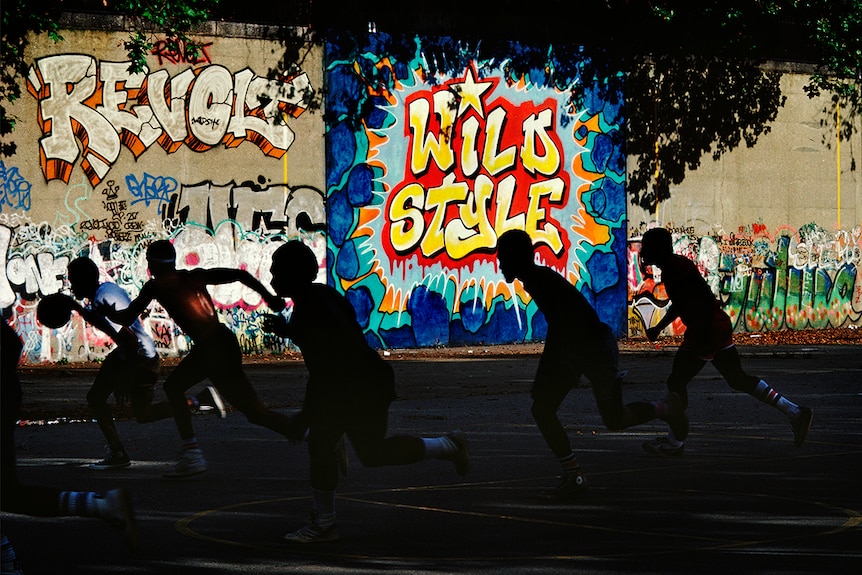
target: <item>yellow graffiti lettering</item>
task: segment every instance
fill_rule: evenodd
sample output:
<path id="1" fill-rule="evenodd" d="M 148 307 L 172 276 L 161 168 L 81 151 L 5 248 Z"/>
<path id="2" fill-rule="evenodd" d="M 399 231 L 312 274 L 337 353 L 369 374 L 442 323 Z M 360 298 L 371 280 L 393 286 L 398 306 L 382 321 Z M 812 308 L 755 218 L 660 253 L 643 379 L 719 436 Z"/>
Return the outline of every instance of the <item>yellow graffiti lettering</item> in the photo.
<path id="1" fill-rule="evenodd" d="M 428 100 L 422 98 L 416 99 L 408 105 L 409 128 L 413 135 L 410 159 L 410 171 L 415 175 L 423 174 L 427 171 L 432 157 L 439 168 L 443 171 L 449 171 L 455 163 L 455 155 L 451 145 L 451 130 L 454 123 L 456 110 L 452 104 L 453 95 L 447 91 L 442 91 L 434 94 L 434 112 L 440 117 L 441 133 L 439 139 L 427 130 L 430 119 L 431 111 Z"/>
<path id="2" fill-rule="evenodd" d="M 389 218 L 391 223 L 390 238 L 393 247 L 397 252 L 405 253 L 416 247 L 419 243 L 425 231 L 425 223 L 422 210 L 424 209 L 425 193 L 421 185 L 413 182 L 398 191 L 389 207 Z"/>
<path id="3" fill-rule="evenodd" d="M 496 237 L 488 219 L 487 209 L 494 191 L 494 184 L 486 175 L 480 175 L 475 182 L 475 188 L 473 192 L 468 193 L 466 202 L 459 206 L 459 212 L 460 220 L 454 220 L 446 225 L 445 232 L 446 251 L 454 259 L 460 259 L 479 249 L 486 248 L 493 248 L 496 242 Z"/>
<path id="4" fill-rule="evenodd" d="M 524 230 L 526 226 L 526 218 L 525 214 L 519 214 L 510 217 L 511 208 L 515 190 L 516 178 L 512 175 L 508 175 L 498 183 L 496 198 L 496 214 L 494 227 L 498 236 L 510 230 Z"/>
<path id="5" fill-rule="evenodd" d="M 480 127 L 477 119 L 471 116 L 464 121 L 461 130 L 462 139 L 461 154 L 461 169 L 464 176 L 468 178 L 475 176 L 479 169 L 479 164 L 477 148 L 478 133 Z"/>
<path id="6" fill-rule="evenodd" d="M 473 191 L 464 181 L 456 181 L 455 174 L 448 174 L 440 186 L 430 188 L 426 191 L 420 183 L 412 183 L 395 192 L 387 213 L 391 222 L 389 237 L 392 246 L 398 253 L 403 254 L 419 249 L 423 257 L 432 258 L 442 253 L 455 260 L 463 259 L 474 252 L 493 249 L 499 236 L 507 231 L 515 229 L 526 231 L 537 244 L 545 244 L 556 254 L 562 254 L 564 249 L 561 231 L 556 223 L 547 219 L 547 206 L 563 204 L 565 183 L 560 177 L 533 183 L 527 192 L 528 204 L 524 213 L 512 214 L 517 178 L 509 175 L 496 184 L 488 175 L 481 174 L 475 179 Z M 490 210 L 492 202 L 496 208 L 492 224 Z"/>
<path id="7" fill-rule="evenodd" d="M 486 126 L 486 136 L 482 162 L 484 167 L 491 176 L 495 176 L 506 170 L 514 167 L 516 160 L 516 147 L 512 146 L 501 151 L 497 152 L 503 132 L 506 116 L 506 112 L 503 108 L 499 107 L 493 110 L 488 116 Z"/>
<path id="8" fill-rule="evenodd" d="M 559 230 L 550 222 L 546 221 L 545 209 L 540 207 L 542 198 L 547 196 L 549 204 L 561 204 L 565 187 L 563 180 L 559 178 L 554 178 L 550 180 L 532 183 L 529 190 L 529 206 L 526 216 L 526 231 L 533 238 L 534 242 L 545 243 L 556 254 L 562 253 L 563 245 Z"/>
<path id="9" fill-rule="evenodd" d="M 553 128 L 553 119 L 551 110 L 545 109 L 537 115 L 532 115 L 523 123 L 524 133 L 524 143 L 521 155 L 524 168 L 532 174 L 539 173 L 549 176 L 557 173 L 561 166 L 561 154 L 548 131 Z M 539 155 L 537 148 L 537 138 L 544 151 L 544 155 Z"/>
<path id="10" fill-rule="evenodd" d="M 432 212 L 432 217 L 426 234 L 421 243 L 422 254 L 430 258 L 443 251 L 445 247 L 444 225 L 448 205 L 454 202 L 464 202 L 469 192 L 467 184 L 463 182 L 455 182 L 454 174 L 448 174 L 441 185 L 428 189 L 426 208 Z"/>

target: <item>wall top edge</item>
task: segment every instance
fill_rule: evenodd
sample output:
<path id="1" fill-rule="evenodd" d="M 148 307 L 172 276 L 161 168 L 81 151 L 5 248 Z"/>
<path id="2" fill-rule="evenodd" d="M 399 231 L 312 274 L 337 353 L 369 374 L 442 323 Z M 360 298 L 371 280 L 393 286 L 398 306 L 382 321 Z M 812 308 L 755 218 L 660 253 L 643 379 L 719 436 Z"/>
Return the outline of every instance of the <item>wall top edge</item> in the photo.
<path id="1" fill-rule="evenodd" d="M 106 31 L 133 31 L 139 29 L 140 25 L 132 18 L 127 16 L 98 13 L 76 12 L 63 12 L 58 19 L 58 23 L 61 29 L 76 29 Z M 207 21 L 193 28 L 191 33 L 203 35 L 238 38 L 255 38 L 266 39 L 271 38 L 281 30 L 288 27 L 268 24 L 250 23 L 227 21 Z M 291 28 L 302 29 L 299 25 Z"/>
<path id="2" fill-rule="evenodd" d="M 291 26 L 255 23 L 227 21 L 207 21 L 195 27 L 191 32 L 195 34 L 233 38 L 271 39 L 277 36 L 282 29 L 291 28 L 302 30 L 304 26 Z M 106 31 L 134 31 L 140 27 L 133 18 L 121 15 L 90 12 L 62 12 L 58 22 L 61 28 Z M 809 63 L 769 59 L 763 62 L 762 67 L 767 70 L 785 73 L 791 73 L 812 74 L 816 72 L 816 66 Z"/>

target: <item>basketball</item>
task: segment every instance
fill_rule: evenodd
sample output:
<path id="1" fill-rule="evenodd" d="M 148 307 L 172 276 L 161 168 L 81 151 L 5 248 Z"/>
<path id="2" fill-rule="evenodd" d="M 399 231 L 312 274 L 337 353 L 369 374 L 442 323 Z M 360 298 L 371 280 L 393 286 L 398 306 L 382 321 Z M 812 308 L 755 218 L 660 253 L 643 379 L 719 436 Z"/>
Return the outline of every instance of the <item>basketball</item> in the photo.
<path id="1" fill-rule="evenodd" d="M 58 293 L 44 296 L 40 301 L 37 307 L 37 318 L 39 322 L 48 327 L 56 329 L 65 325 L 70 319 L 72 310 L 68 296 Z"/>

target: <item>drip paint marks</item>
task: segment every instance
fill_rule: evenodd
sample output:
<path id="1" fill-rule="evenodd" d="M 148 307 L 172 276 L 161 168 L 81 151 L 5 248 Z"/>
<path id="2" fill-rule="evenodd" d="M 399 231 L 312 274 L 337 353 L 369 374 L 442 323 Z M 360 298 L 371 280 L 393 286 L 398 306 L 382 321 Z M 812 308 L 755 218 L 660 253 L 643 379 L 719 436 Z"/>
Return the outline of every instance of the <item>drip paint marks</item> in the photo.
<path id="1" fill-rule="evenodd" d="M 453 74 L 429 73 L 421 40 L 409 39 L 400 59 L 377 50 L 384 42 L 358 47 L 353 56 L 345 57 L 343 46 L 329 45 L 325 62 L 329 122 L 326 139 L 327 181 L 328 263 L 331 282 L 351 300 L 371 343 L 386 348 L 542 340 L 546 333 L 546 322 L 520 284 L 506 284 L 498 268 L 495 253 L 498 237 L 509 229 L 527 230 L 537 247 L 537 259 L 577 285 L 619 336 L 625 332 L 625 171 L 619 106 L 588 96 L 586 109 L 574 109 L 569 92 L 527 75 L 514 76 L 494 62 L 467 57 L 463 68 Z"/>

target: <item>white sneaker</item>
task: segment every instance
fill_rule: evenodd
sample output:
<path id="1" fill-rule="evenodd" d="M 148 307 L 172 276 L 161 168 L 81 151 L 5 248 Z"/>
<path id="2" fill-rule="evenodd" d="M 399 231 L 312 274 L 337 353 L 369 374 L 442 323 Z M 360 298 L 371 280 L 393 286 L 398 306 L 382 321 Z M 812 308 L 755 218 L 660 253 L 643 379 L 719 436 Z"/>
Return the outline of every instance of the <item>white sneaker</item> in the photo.
<path id="1" fill-rule="evenodd" d="M 642 448 L 647 452 L 655 455 L 666 456 L 683 456 L 685 444 L 679 441 L 677 445 L 671 445 L 666 437 L 659 437 L 643 443 Z"/>
<path id="2" fill-rule="evenodd" d="M 309 543 L 322 543 L 335 541 L 339 539 L 339 534 L 337 524 L 333 524 L 327 527 L 322 527 L 319 522 L 319 517 L 317 512 L 312 511 L 309 523 L 295 531 L 286 534 L 282 537 L 283 541 L 290 543 L 308 544 Z"/>
<path id="3" fill-rule="evenodd" d="M 109 490 L 104 496 L 101 508 L 100 517 L 108 522 L 115 528 L 132 551 L 136 551 L 138 547 L 138 529 L 129 492 L 124 488 Z"/>
<path id="4" fill-rule="evenodd" d="M 180 454 L 177 459 L 172 470 L 162 475 L 164 478 L 173 479 L 180 479 L 196 475 L 207 471 L 207 465 L 202 452 L 201 448 L 185 449 Z"/>

